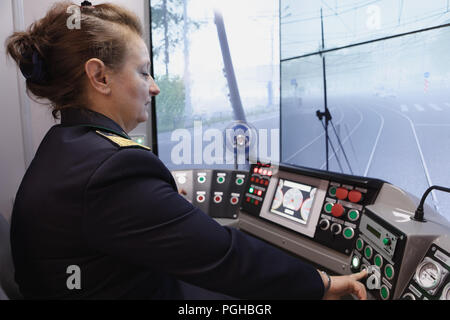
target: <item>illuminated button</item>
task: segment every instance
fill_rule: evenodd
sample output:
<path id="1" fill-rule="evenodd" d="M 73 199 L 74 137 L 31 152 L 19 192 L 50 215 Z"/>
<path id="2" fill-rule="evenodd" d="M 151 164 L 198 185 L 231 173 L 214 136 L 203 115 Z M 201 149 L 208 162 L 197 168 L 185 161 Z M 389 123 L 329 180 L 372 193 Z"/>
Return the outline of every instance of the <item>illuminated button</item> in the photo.
<path id="1" fill-rule="evenodd" d="M 384 245 L 389 246 L 391 243 L 391 239 L 387 238 L 384 238 L 383 241 Z"/>
<path id="2" fill-rule="evenodd" d="M 354 255 L 352 259 L 352 263 L 351 264 L 353 269 L 357 270 L 359 269 L 361 260 L 360 259 L 357 255 Z"/>
<path id="3" fill-rule="evenodd" d="M 272 171 L 268 171 L 268 176 L 272 176 L 273 172 L 272 174 Z"/>
<path id="4" fill-rule="evenodd" d="M 333 186 L 329 188 L 329 194 L 334 197 L 336 194 L 336 190 L 337 188 Z"/>
<path id="5" fill-rule="evenodd" d="M 376 254 L 374 258 L 375 265 L 379 267 L 381 267 L 383 263 L 383 259 L 381 255 L 377 254 Z"/>
<path id="6" fill-rule="evenodd" d="M 254 192 L 254 188 L 250 187 L 249 189 L 249 193 L 253 193 Z"/>
<path id="7" fill-rule="evenodd" d="M 358 220 L 359 218 L 359 211 L 354 209 L 353 209 L 348 212 L 348 216 L 349 220 L 354 221 Z"/>
<path id="8" fill-rule="evenodd" d="M 263 175 L 267 175 L 267 170 L 265 168 L 263 171 Z"/>
<path id="9" fill-rule="evenodd" d="M 356 190 L 353 190 L 349 192 L 348 197 L 350 201 L 354 203 L 358 203 L 362 198 L 362 196 L 361 192 Z"/>
<path id="10" fill-rule="evenodd" d="M 343 232 L 344 238 L 348 239 L 352 239 L 353 238 L 355 234 L 354 229 L 350 227 L 346 227 Z"/>
<path id="11" fill-rule="evenodd" d="M 325 208 L 324 206 L 324 211 L 327 213 L 331 213 L 333 206 L 333 204 L 331 203 L 326 203 Z"/>
<path id="12" fill-rule="evenodd" d="M 392 280 L 395 274 L 393 266 L 389 264 L 387 264 L 384 269 L 384 272 L 387 279 Z"/>
<path id="13" fill-rule="evenodd" d="M 234 196 L 234 197 L 231 198 L 230 201 L 232 205 L 236 205 L 238 202 L 238 198 Z"/>
<path id="14" fill-rule="evenodd" d="M 179 184 L 183 184 L 186 183 L 187 180 L 185 176 L 179 176 L 178 178 L 178 182 Z"/>
<path id="15" fill-rule="evenodd" d="M 206 177 L 204 176 L 199 176 L 198 179 L 199 184 L 200 183 L 204 183 L 206 181 Z"/>
<path id="16" fill-rule="evenodd" d="M 222 200 L 222 196 L 218 195 L 217 194 L 214 198 L 214 202 L 216 203 L 220 203 Z"/>
<path id="17" fill-rule="evenodd" d="M 219 176 L 217 179 L 217 181 L 220 185 L 221 184 L 225 182 L 225 178 L 223 176 Z"/>
<path id="18" fill-rule="evenodd" d="M 337 188 L 336 193 L 336 197 L 341 200 L 343 200 L 347 198 L 348 194 L 348 190 L 345 188 L 339 187 L 341 188 Z"/>
<path id="19" fill-rule="evenodd" d="M 372 257 L 373 253 L 373 249 L 369 246 L 367 245 L 365 249 L 364 254 L 367 259 L 370 259 Z"/>
<path id="20" fill-rule="evenodd" d="M 262 194 L 262 190 L 258 190 L 257 193 L 258 196 L 261 196 Z"/>
<path id="21" fill-rule="evenodd" d="M 259 168 L 258 173 L 261 174 L 262 174 L 263 170 L 262 168 Z"/>
<path id="22" fill-rule="evenodd" d="M 389 299 L 390 292 L 386 285 L 382 285 L 380 289 L 380 294 L 382 299 L 385 300 Z"/>
<path id="23" fill-rule="evenodd" d="M 254 173 L 258 173 L 258 168 L 256 166 L 254 169 Z"/>
<path id="24" fill-rule="evenodd" d="M 341 204 L 337 203 L 332 207 L 331 214 L 335 217 L 341 217 L 344 213 L 344 208 Z"/>
<path id="25" fill-rule="evenodd" d="M 244 183 L 244 179 L 240 178 L 237 178 L 236 181 L 237 186 L 238 185 L 242 185 Z"/>
<path id="26" fill-rule="evenodd" d="M 360 238 L 358 238 L 356 242 L 356 247 L 358 251 L 361 251 L 362 250 L 364 245 L 364 241 Z"/>
<path id="27" fill-rule="evenodd" d="M 205 197 L 202 195 L 198 195 L 197 198 L 197 202 L 202 203 L 205 201 Z"/>

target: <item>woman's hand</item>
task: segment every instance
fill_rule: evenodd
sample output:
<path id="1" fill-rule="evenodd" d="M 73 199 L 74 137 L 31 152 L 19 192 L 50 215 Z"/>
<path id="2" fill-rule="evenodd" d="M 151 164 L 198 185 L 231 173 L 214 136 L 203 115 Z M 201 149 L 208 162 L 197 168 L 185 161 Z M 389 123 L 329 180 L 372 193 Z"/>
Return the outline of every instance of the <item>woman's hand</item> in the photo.
<path id="1" fill-rule="evenodd" d="M 358 299 L 363 300 L 367 300 L 367 294 L 366 289 L 363 283 L 359 282 L 359 280 L 364 279 L 367 275 L 367 270 L 360 271 L 362 272 L 349 275 L 341 276 L 331 276 L 331 285 L 329 289 L 325 294 L 323 298 L 325 300 L 335 300 L 339 299 L 343 296 L 351 294 L 355 295 Z M 326 275 L 320 272 L 325 288 L 328 284 L 328 279 Z"/>

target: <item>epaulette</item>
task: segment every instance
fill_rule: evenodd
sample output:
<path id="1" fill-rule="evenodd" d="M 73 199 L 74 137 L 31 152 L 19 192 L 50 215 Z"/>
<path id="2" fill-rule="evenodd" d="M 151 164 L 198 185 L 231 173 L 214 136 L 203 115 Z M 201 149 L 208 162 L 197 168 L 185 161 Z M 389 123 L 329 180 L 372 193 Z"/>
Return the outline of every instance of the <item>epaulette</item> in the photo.
<path id="1" fill-rule="evenodd" d="M 133 147 L 137 147 L 145 149 L 151 151 L 151 148 L 148 147 L 138 143 L 132 140 L 127 139 L 111 133 L 107 132 L 102 132 L 96 129 L 96 133 L 107 139 L 115 144 L 121 148 Z"/>

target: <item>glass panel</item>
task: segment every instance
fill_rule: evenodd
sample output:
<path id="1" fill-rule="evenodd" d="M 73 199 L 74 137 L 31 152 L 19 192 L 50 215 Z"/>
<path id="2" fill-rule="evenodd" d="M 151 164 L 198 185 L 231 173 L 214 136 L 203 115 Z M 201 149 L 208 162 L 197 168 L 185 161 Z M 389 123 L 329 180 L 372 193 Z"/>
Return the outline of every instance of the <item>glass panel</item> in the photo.
<path id="1" fill-rule="evenodd" d="M 281 63 L 281 77 L 282 81 L 281 88 L 281 115 L 282 119 L 281 134 L 282 139 L 281 148 L 282 155 L 281 160 L 285 163 L 299 164 L 303 166 L 316 168 L 319 161 L 326 159 L 322 149 L 325 139 L 323 132 L 323 128 L 320 122 L 316 116 L 316 110 L 323 109 L 324 101 L 324 96 L 322 59 L 319 55 L 315 55 L 304 58 L 292 60 Z"/>
<path id="2" fill-rule="evenodd" d="M 450 149 L 450 99 L 447 93 L 450 86 L 450 27 L 439 29 L 329 52 L 325 55 L 326 65 L 328 106 L 332 115 L 333 126 L 329 126 L 330 140 L 336 151 L 330 150 L 329 161 L 330 171 L 341 172 L 384 179 L 420 198 L 425 190 L 432 185 L 449 186 L 450 176 L 449 158 Z M 320 169 L 325 169 L 325 144 L 317 121 L 311 113 L 303 120 L 299 109 L 296 122 L 293 116 L 286 116 L 285 109 L 290 107 L 286 99 L 291 96 L 289 82 L 293 75 L 287 77 L 282 73 L 282 86 L 288 86 L 282 92 L 283 127 L 288 120 L 303 124 L 295 130 L 293 125 L 289 128 L 283 128 L 282 143 L 282 161 Z M 450 220 L 450 198 L 447 194 L 435 192 L 428 199 L 429 204 L 435 207 Z M 289 61 L 299 66 L 308 65 L 313 57 Z M 287 140 L 289 135 L 310 135 L 307 140 Z M 317 70 L 314 79 L 319 78 L 321 70 Z M 283 71 L 286 64 L 282 63 Z"/>
<path id="3" fill-rule="evenodd" d="M 281 58 L 285 59 L 315 52 L 321 48 L 321 8 L 323 17 L 325 48 L 329 49 L 417 30 L 449 23 L 450 9 L 448 0 L 435 0 L 431 1 L 415 0 L 322 0 L 281 0 Z"/>
<path id="4" fill-rule="evenodd" d="M 229 0 L 225 1 L 195 0 L 151 0 L 155 80 L 162 90 L 156 101 L 159 157 L 171 169 L 179 169 L 197 167 L 227 167 L 230 162 L 227 158 L 225 130 L 237 118 L 236 105 L 240 101 L 247 121 L 262 135 L 268 138 L 269 147 L 266 153 L 275 161 L 279 160 L 279 151 L 275 150 L 272 155 L 270 145 L 272 140 L 279 144 L 279 66 L 279 14 L 278 1 L 268 0 Z M 218 9 L 223 18 L 226 36 L 226 41 L 219 42 L 218 28 L 215 22 L 214 6 Z M 227 43 L 238 90 L 230 89 L 231 72 L 229 66 L 225 67 L 223 55 Z"/>

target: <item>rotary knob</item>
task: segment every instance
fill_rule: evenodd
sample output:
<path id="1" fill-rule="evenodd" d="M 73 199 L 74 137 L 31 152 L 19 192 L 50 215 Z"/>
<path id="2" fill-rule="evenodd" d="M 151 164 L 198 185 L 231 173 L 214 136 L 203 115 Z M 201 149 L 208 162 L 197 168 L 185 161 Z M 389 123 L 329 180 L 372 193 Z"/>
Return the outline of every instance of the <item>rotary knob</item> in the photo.
<path id="1" fill-rule="evenodd" d="M 322 219 L 319 223 L 319 228 L 322 230 L 327 230 L 330 226 L 330 220 L 326 219 Z"/>
<path id="2" fill-rule="evenodd" d="M 339 224 L 334 223 L 331 227 L 331 229 L 330 229 L 333 234 L 336 235 L 340 234 L 342 230 L 342 226 Z"/>

